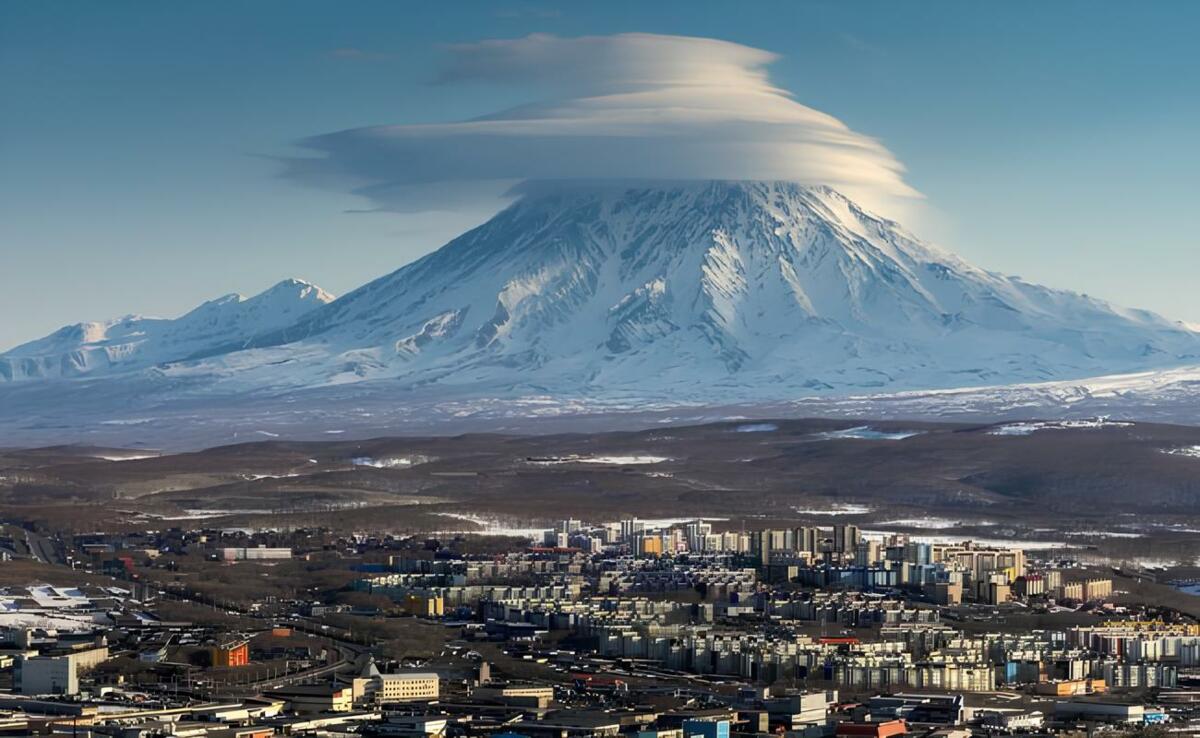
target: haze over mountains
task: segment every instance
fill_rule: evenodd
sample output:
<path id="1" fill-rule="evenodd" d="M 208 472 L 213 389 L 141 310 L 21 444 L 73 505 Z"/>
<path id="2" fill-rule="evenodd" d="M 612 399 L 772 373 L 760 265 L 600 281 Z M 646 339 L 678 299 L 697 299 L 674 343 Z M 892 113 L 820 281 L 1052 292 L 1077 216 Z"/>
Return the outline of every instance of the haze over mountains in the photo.
<path id="1" fill-rule="evenodd" d="M 231 296 L 212 301 L 175 320 L 136 318 L 76 325 L 0 354 L 0 431 L 6 441 L 20 428 L 75 433 L 95 424 L 180 411 L 244 417 L 251 407 L 258 423 L 268 423 L 272 413 L 330 401 L 415 407 L 444 401 L 498 403 L 535 397 L 564 408 L 582 400 L 662 407 L 747 404 L 1071 380 L 1200 364 L 1200 334 L 1178 321 L 981 270 L 915 239 L 894 222 L 873 215 L 830 188 L 778 182 L 531 184 L 522 200 L 442 248 L 336 300 L 312 285 L 291 279 L 249 300 Z"/>

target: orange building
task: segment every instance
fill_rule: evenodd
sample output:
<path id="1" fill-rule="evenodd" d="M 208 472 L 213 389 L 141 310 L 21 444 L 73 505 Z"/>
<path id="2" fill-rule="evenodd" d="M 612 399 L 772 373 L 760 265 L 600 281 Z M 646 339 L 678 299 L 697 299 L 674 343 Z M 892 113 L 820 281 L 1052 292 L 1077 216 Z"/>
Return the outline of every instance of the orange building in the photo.
<path id="1" fill-rule="evenodd" d="M 1035 690 L 1037 694 L 1055 696 L 1073 696 L 1106 693 L 1108 688 L 1104 679 L 1074 679 L 1042 682 L 1036 685 Z"/>
<path id="2" fill-rule="evenodd" d="M 249 663 L 249 655 L 248 640 L 236 640 L 217 645 L 210 648 L 212 667 L 235 667 L 244 666 Z"/>
<path id="3" fill-rule="evenodd" d="M 836 736 L 872 738 L 889 738 L 893 736 L 903 735 L 908 732 L 905 720 L 900 719 L 890 721 L 861 723 L 851 722 L 843 722 L 838 724 L 836 730 Z"/>
<path id="4" fill-rule="evenodd" d="M 640 554 L 648 556 L 661 556 L 663 552 L 662 538 L 657 536 L 650 536 L 642 539 Z"/>

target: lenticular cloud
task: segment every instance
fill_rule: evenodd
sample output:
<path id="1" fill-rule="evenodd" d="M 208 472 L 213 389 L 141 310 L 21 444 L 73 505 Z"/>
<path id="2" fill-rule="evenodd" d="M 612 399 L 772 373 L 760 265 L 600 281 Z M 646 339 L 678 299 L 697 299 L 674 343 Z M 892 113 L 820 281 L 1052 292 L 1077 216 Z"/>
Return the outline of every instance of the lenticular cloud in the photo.
<path id="1" fill-rule="evenodd" d="M 800 103 L 770 82 L 765 68 L 777 57 L 765 51 L 714 39 L 624 33 L 612 36 L 569 38 L 540 35 L 454 46 L 438 81 L 443 84 L 513 84 L 538 89 L 543 100 L 469 120 L 436 124 L 373 126 L 315 136 L 300 142 L 313 156 L 289 159 L 286 176 L 322 186 L 346 187 L 370 199 L 378 209 L 414 211 L 452 207 L 490 197 L 499 198 L 516 183 L 527 180 L 668 179 L 784 180 L 833 186 L 866 205 L 884 212 L 919 194 L 903 181 L 903 167 L 879 141 L 854 131 L 834 117 Z"/>

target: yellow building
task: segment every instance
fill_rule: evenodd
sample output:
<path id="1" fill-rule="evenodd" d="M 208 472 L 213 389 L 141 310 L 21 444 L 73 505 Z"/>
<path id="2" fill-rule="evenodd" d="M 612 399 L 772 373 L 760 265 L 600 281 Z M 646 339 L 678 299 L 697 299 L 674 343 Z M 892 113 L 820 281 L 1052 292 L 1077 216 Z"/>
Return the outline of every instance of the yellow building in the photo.
<path id="1" fill-rule="evenodd" d="M 1113 588 L 1111 579 L 1089 579 L 1084 582 L 1084 599 L 1088 601 L 1098 600 L 1111 597 Z"/>
<path id="2" fill-rule="evenodd" d="M 407 613 L 423 617 L 440 617 L 444 615 L 444 598 L 440 595 L 426 595 L 410 594 L 405 597 L 402 608 Z"/>
<path id="3" fill-rule="evenodd" d="M 1081 601 L 1084 597 L 1084 590 L 1082 582 L 1072 582 L 1063 584 L 1062 589 L 1062 599 Z"/>
<path id="4" fill-rule="evenodd" d="M 376 700 L 382 704 L 436 700 L 439 696 L 439 680 L 436 673 L 401 673 L 399 674 L 382 674 L 376 677 L 377 685 L 375 693 Z"/>
<path id="5" fill-rule="evenodd" d="M 1093 601 L 1112 597 L 1112 579 L 1090 579 L 1088 580 L 1065 583 L 1062 587 L 1062 598 L 1080 601 Z"/>

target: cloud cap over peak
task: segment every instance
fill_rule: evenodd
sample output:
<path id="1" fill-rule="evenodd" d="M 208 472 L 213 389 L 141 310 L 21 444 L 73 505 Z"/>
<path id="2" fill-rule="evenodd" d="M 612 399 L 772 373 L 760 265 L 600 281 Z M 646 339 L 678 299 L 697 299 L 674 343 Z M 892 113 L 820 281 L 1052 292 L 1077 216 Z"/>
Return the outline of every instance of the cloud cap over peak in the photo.
<path id="1" fill-rule="evenodd" d="M 779 58 L 773 53 L 717 39 L 635 33 L 565 38 L 547 34 L 534 34 L 516 39 L 495 39 L 449 46 L 451 56 L 438 78 L 440 82 L 481 81 L 560 84 L 573 89 L 616 89 L 649 86 L 693 85 L 700 81 L 707 86 L 767 85 L 765 66 Z"/>
<path id="2" fill-rule="evenodd" d="M 522 180 L 675 179 L 785 180 L 833 186 L 869 207 L 885 212 L 919 194 L 903 180 L 903 167 L 878 140 L 852 130 L 834 117 L 802 104 L 771 84 L 765 68 L 778 57 L 770 52 L 716 39 L 632 33 L 568 38 L 542 34 L 450 46 L 440 84 L 518 84 L 545 90 L 546 99 L 465 121 L 432 124 L 377 126 L 319 135 L 300 142 L 315 156 L 287 160 L 286 176 L 318 185 L 349 189 L 370 199 L 378 209 L 405 211 L 450 209 L 488 197 L 498 198 Z"/>

